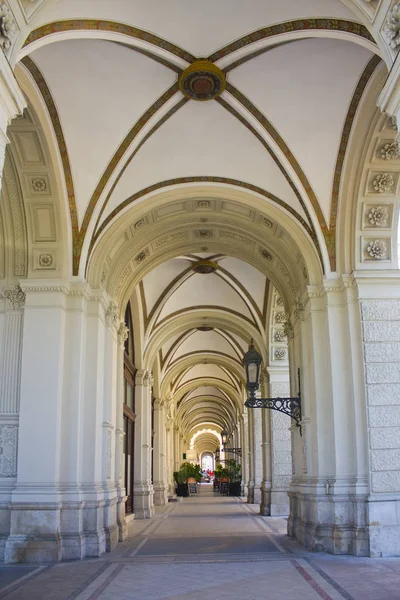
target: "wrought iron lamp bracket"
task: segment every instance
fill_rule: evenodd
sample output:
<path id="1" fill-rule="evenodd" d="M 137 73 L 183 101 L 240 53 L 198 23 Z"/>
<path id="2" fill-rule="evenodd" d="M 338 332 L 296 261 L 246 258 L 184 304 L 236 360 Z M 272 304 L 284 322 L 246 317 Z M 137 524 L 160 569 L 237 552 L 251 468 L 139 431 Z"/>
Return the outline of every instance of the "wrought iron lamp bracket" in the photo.
<path id="1" fill-rule="evenodd" d="M 279 397 L 273 398 L 261 398 L 251 397 L 246 400 L 245 406 L 252 409 L 257 408 L 264 408 L 278 411 L 291 417 L 295 422 L 300 431 L 300 435 L 302 435 L 301 420 L 302 422 L 301 405 L 301 393 L 296 397 L 289 397 L 283 398 Z"/>

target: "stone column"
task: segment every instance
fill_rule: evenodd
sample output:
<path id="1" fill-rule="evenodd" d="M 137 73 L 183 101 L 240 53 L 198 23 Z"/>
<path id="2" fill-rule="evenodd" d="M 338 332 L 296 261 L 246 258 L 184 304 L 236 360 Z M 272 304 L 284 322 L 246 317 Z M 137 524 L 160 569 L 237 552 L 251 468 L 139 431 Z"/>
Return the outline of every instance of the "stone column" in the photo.
<path id="1" fill-rule="evenodd" d="M 175 487 L 173 475 L 174 470 L 174 456 L 173 433 L 173 426 L 171 418 L 167 418 L 166 432 L 167 438 L 167 461 L 168 483 L 168 498 L 175 498 Z"/>
<path id="2" fill-rule="evenodd" d="M 166 423 L 164 403 L 162 399 L 157 398 L 154 405 L 154 426 L 155 430 L 154 435 L 154 480 L 153 484 L 154 488 L 154 504 L 157 506 L 164 506 L 168 501 L 168 482 L 166 478 L 167 469 L 166 464 Z"/>
<path id="3" fill-rule="evenodd" d="M 294 444 L 297 450 L 301 443 L 301 459 L 297 456 L 296 473 L 290 487 L 290 514 L 288 522 L 288 532 L 308 547 L 337 554 L 348 553 L 365 556 L 368 552 L 368 540 L 365 520 L 367 485 L 365 437 L 366 426 L 364 418 L 365 410 L 362 400 L 362 371 L 355 348 L 360 346 L 356 323 L 360 331 L 359 313 L 357 319 L 352 307 L 357 300 L 349 285 L 341 280 L 325 282 L 321 289 L 309 288 L 310 299 L 300 319 L 298 330 L 300 338 L 300 352 L 297 359 L 302 368 L 302 438 L 294 432 Z"/>
<path id="4" fill-rule="evenodd" d="M 271 513 L 271 485 L 272 487 L 271 478 L 272 480 L 271 464 L 271 411 L 267 409 L 261 409 L 262 431 L 262 442 L 261 446 L 262 454 L 262 474 L 261 493 L 260 514 L 264 516 L 269 516 Z"/>
<path id="5" fill-rule="evenodd" d="M 254 452 L 254 497 L 253 502 L 256 504 L 261 504 L 262 494 L 263 467 L 262 452 L 262 415 L 263 409 L 254 409 L 253 414 L 254 440 L 253 444 Z"/>
<path id="6" fill-rule="evenodd" d="M 290 429 L 292 422 L 291 417 L 277 411 L 270 411 L 271 433 L 272 484 L 271 489 L 271 501 L 270 512 L 271 516 L 278 515 L 289 515 L 289 502 L 288 493 L 292 472 L 291 439 Z M 291 395 L 288 370 L 284 369 L 276 370 L 278 369 L 269 368 L 270 382 L 270 397 L 288 397 Z"/>
<path id="7" fill-rule="evenodd" d="M 125 515 L 126 491 L 124 485 L 123 461 L 124 453 L 125 436 L 123 415 L 124 393 L 124 346 L 129 334 L 129 329 L 121 322 L 118 332 L 117 367 L 116 398 L 116 413 L 115 420 L 116 424 L 115 435 L 115 485 L 118 500 L 117 507 L 117 520 L 119 541 L 123 541 L 127 536 L 127 527 Z"/>
<path id="8" fill-rule="evenodd" d="M 248 488 L 247 503 L 254 503 L 254 497 L 255 475 L 254 452 L 254 410 L 249 410 L 248 413 L 248 467 L 249 465 L 248 474 Z"/>
<path id="9" fill-rule="evenodd" d="M 400 303 L 398 291 L 400 283 L 400 277 L 385 279 L 378 272 L 372 280 L 358 280 L 358 295 L 361 301 L 362 330 L 358 332 L 363 342 L 363 359 L 366 376 L 366 394 L 367 416 L 369 428 L 367 439 L 369 457 L 370 487 L 366 512 L 366 520 L 369 543 L 370 555 L 374 557 L 389 556 L 400 556 Z"/>
<path id="10" fill-rule="evenodd" d="M 241 440 L 242 454 L 241 469 L 242 473 L 241 490 L 242 496 L 248 497 L 248 473 L 249 467 L 248 444 L 248 416 L 247 411 L 240 416 Z"/>
<path id="11" fill-rule="evenodd" d="M 146 370 L 141 370 L 136 373 L 135 386 L 135 402 L 136 418 L 135 423 L 134 490 L 134 508 L 135 518 L 141 519 L 152 517 L 154 513 L 153 494 L 153 486 L 151 481 L 151 391 L 153 380 L 151 373 Z"/>
<path id="12" fill-rule="evenodd" d="M 18 287 L 4 289 L 0 297 L 0 524 L 0 560 L 3 560 L 5 542 L 9 532 L 9 503 L 11 499 L 11 494 L 16 482 L 17 465 L 18 427 L 19 422 L 21 365 L 23 330 L 23 316 L 25 300 L 25 293 Z"/>
<path id="13" fill-rule="evenodd" d="M 66 304 L 64 291 L 59 291 L 39 298 L 28 295 L 24 319 L 24 340 L 22 356 L 21 391 L 21 408 L 19 426 L 18 472 L 17 485 L 12 497 L 10 534 L 6 542 L 5 555 L 5 562 L 41 561 L 56 561 L 61 559 L 60 512 L 60 493 L 59 495 L 62 409 L 62 389 L 65 346 L 65 312 Z M 40 311 L 35 307 L 40 304 Z"/>

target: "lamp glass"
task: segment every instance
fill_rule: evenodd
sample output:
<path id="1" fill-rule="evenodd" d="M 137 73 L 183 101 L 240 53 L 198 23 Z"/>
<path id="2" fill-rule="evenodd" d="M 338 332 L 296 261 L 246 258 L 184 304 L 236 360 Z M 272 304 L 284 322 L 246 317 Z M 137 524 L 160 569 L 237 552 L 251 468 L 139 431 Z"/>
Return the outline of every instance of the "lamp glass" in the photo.
<path id="1" fill-rule="evenodd" d="M 257 384 L 258 382 L 258 365 L 255 363 L 250 363 L 247 368 L 248 379 L 248 383 L 253 384 Z"/>

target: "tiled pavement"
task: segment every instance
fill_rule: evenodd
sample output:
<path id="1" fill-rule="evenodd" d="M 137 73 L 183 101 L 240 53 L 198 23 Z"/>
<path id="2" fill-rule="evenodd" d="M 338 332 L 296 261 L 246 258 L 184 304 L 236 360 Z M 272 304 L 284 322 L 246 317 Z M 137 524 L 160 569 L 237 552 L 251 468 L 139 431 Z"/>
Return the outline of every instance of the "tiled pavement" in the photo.
<path id="1" fill-rule="evenodd" d="M 41 566 L 0 566 L 0 599 L 13 600 L 214 600 L 282 600 L 286 599 L 305 600 L 400 600 L 400 559 L 361 559 L 308 553 L 285 535 L 286 523 L 284 519 L 259 517 L 257 506 L 244 504 L 243 499 L 214 496 L 210 487 L 203 485 L 198 497 L 192 497 L 158 510 L 156 517 L 148 521 L 133 521 L 129 538 L 114 551 L 100 559 Z"/>

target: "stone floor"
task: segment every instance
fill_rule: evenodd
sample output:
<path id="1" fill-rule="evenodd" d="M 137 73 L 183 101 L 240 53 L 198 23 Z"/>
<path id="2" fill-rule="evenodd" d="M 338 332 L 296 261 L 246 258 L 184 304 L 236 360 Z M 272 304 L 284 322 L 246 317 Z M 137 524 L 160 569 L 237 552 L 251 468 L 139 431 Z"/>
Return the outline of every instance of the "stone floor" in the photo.
<path id="1" fill-rule="evenodd" d="M 244 504 L 243 499 L 213 496 L 211 486 L 203 484 L 198 495 L 160 509 L 152 520 L 132 522 L 130 537 L 113 552 L 99 559 L 40 566 L 0 566 L 0 599 L 15 600 L 201 600 L 205 599 L 276 600 L 292 599 L 299 600 L 391 600 L 400 599 L 400 559 L 361 559 L 308 553 L 285 535 L 286 521 L 280 518 L 259 517 L 257 506 Z"/>

